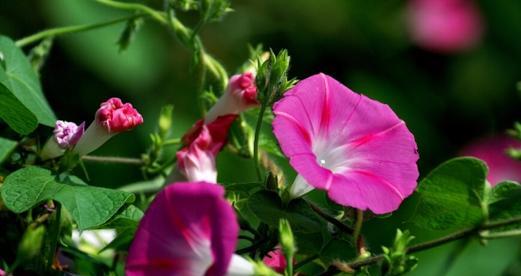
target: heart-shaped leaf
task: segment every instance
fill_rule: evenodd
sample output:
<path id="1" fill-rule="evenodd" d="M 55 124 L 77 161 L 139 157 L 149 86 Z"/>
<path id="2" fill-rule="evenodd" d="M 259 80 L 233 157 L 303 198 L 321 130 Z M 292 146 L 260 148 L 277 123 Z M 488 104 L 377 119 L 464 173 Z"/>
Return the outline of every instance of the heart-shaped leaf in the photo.
<path id="1" fill-rule="evenodd" d="M 104 224 L 112 217 L 126 204 L 134 200 L 134 195 L 130 193 L 121 191 L 91 186 L 86 185 L 82 180 L 74 176 L 59 176 L 55 175 L 49 170 L 37 167 L 28 167 L 19 170 L 7 176 L 2 187 L 1 193 L 5 206 L 16 213 L 21 213 L 47 200 L 55 200 L 61 203 L 68 211 L 76 222 L 80 230 L 91 228 Z"/>

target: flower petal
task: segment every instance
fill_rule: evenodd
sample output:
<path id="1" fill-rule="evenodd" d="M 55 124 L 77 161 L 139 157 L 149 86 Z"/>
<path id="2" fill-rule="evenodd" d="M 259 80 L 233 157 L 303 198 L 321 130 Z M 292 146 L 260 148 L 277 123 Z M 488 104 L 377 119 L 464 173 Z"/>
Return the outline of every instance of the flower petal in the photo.
<path id="1" fill-rule="evenodd" d="M 237 240 L 238 226 L 234 211 L 228 202 L 224 198 L 224 191 L 221 186 L 203 182 L 195 183 L 177 183 L 168 186 L 158 195 L 150 206 L 140 224 L 129 252 L 126 268 L 126 275 L 224 275 L 228 268 Z"/>

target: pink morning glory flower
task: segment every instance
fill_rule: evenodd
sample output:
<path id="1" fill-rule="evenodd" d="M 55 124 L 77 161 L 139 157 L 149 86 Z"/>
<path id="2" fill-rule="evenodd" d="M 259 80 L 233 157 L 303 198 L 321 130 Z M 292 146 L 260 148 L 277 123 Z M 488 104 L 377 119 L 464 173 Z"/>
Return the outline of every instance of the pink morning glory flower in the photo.
<path id="1" fill-rule="evenodd" d="M 417 184 L 418 172 L 416 163 L 419 157 L 415 140 L 403 121 L 399 119 L 389 106 L 356 93 L 329 76 L 322 74 L 317 74 L 299 82 L 296 86 L 285 93 L 283 98 L 274 105 L 275 118 L 273 122 L 274 133 L 285 155 L 289 157 L 291 166 L 299 173 L 290 190 L 291 197 L 298 197 L 315 188 L 327 191 L 329 198 L 340 205 L 354 207 L 362 210 L 369 209 L 377 214 L 387 213 L 396 210 L 402 201 L 414 191 Z"/>
<path id="2" fill-rule="evenodd" d="M 511 158 L 506 154 L 506 150 L 510 148 L 521 148 L 521 142 L 513 138 L 506 136 L 497 136 L 479 140 L 467 146 L 461 151 L 461 155 L 475 157 L 481 159 L 486 162 L 489 169 L 487 179 L 492 186 L 494 186 L 502 181 L 509 180 L 521 182 L 521 162 L 518 161 Z"/>
<path id="3" fill-rule="evenodd" d="M 246 72 L 246 73 L 234 75 L 230 79 L 227 90 L 220 98 L 217 102 L 208 112 L 205 118 L 205 123 L 209 123 L 221 116 L 231 114 L 237 114 L 249 108 L 257 106 L 259 104 L 257 100 L 257 89 L 255 83 L 255 75 L 251 72 Z"/>
<path id="4" fill-rule="evenodd" d="M 264 264 L 271 268 L 275 271 L 279 273 L 283 273 L 286 268 L 287 264 L 286 259 L 280 247 L 278 247 L 274 250 L 269 252 L 262 260 Z"/>
<path id="5" fill-rule="evenodd" d="M 85 155 L 93 151 L 101 146 L 113 136 L 121 132 L 128 131 L 143 123 L 143 119 L 140 113 L 129 103 L 124 103 L 118 98 L 111 98 L 101 104 L 95 115 L 95 119 L 89 127 L 74 149 L 74 151 L 80 155 Z"/>
<path id="6" fill-rule="evenodd" d="M 5 276 L 5 272 L 1 269 L 0 270 L 0 276 Z"/>
<path id="7" fill-rule="evenodd" d="M 241 257 L 233 254 L 237 243 L 239 229 L 237 219 L 232 206 L 225 200 L 223 187 L 213 184 L 203 182 L 170 184 L 156 196 L 139 225 L 134 239 L 130 247 L 126 265 L 126 275 L 130 276 L 147 275 L 219 276 L 228 275 L 254 275 L 254 266 Z"/>
<path id="8" fill-rule="evenodd" d="M 84 132 L 84 123 L 80 124 L 79 126 L 72 122 L 57 120 L 55 126 L 55 128 L 53 132 L 53 136 L 47 141 L 42 150 L 41 154 L 41 158 L 44 160 L 58 157 L 64 154 L 65 150 L 74 147 L 79 140 L 82 136 Z"/>
<path id="9" fill-rule="evenodd" d="M 221 116 L 209 124 L 204 124 L 203 120 L 199 120 L 183 138 L 184 147 L 177 152 L 177 170 L 184 176 L 185 180 L 192 181 L 205 181 L 213 183 L 217 183 L 217 172 L 215 164 L 215 159 L 217 155 L 226 142 L 229 128 L 238 115 Z"/>
<path id="10" fill-rule="evenodd" d="M 467 49 L 472 47 L 479 41 L 482 31 L 482 21 L 478 10 L 473 1 L 474 0 L 411 0 L 409 3 L 409 26 L 413 40 L 420 46 L 433 51 L 449 53 Z"/>

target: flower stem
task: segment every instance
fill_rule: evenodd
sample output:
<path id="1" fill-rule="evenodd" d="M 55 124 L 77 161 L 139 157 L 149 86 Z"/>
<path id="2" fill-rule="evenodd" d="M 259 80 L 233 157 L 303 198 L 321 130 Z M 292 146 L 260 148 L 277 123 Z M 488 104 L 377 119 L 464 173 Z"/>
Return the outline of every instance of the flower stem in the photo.
<path id="1" fill-rule="evenodd" d="M 314 212 L 316 213 L 327 221 L 339 228 L 342 231 L 350 235 L 354 233 L 354 229 L 353 229 L 340 221 L 324 212 L 317 206 L 308 200 L 307 202 Z"/>
<path id="2" fill-rule="evenodd" d="M 112 25 L 132 19 L 137 18 L 143 16 L 141 13 L 136 15 L 128 16 L 108 21 L 91 24 L 78 25 L 54 28 L 42 31 L 24 38 L 17 40 L 15 44 L 19 47 L 23 47 L 43 39 L 60 35 L 87 31 L 104 27 Z"/>
<path id="3" fill-rule="evenodd" d="M 256 125 L 255 132 L 253 148 L 253 157 L 257 175 L 258 180 L 261 181 L 262 179 L 262 174 L 259 162 L 259 142 L 261 129 L 264 115 L 266 108 L 266 102 L 263 102 L 261 106 L 259 112 Z"/>
<path id="4" fill-rule="evenodd" d="M 87 156 L 82 156 L 82 160 L 86 161 L 102 163 L 117 163 L 122 164 L 135 165 L 139 166 L 144 165 L 143 160 L 136 158 L 117 157 L 109 156 L 93 156 L 85 155 Z"/>
<path id="5" fill-rule="evenodd" d="M 355 226 L 354 230 L 353 235 L 354 244 L 358 244 L 358 241 L 363 224 L 363 217 L 364 215 L 363 210 L 357 209 L 356 210 L 356 217 Z"/>
<path id="6" fill-rule="evenodd" d="M 117 1 L 107 0 L 96 0 L 97 3 L 103 4 L 110 7 L 123 10 L 127 10 L 141 12 L 147 14 L 153 19 L 160 23 L 165 24 L 169 23 L 168 22 L 163 12 L 157 11 L 153 9 L 148 7 L 148 6 L 136 3 L 126 3 Z"/>
<path id="7" fill-rule="evenodd" d="M 488 230 L 497 228 L 521 222 L 521 217 L 514 217 L 514 218 L 492 222 L 487 223 L 479 226 L 465 229 L 458 231 L 443 237 L 422 243 L 412 246 L 407 249 L 407 253 L 413 253 L 421 251 L 430 249 L 460 239 L 469 237 L 484 230 Z M 380 254 L 365 259 L 353 261 L 346 264 L 349 267 L 353 269 L 357 269 L 364 266 L 375 264 L 383 260 L 385 255 Z M 330 266 L 321 276 L 334 275 L 340 271 L 334 266 Z"/>
<path id="8" fill-rule="evenodd" d="M 299 263 L 295 264 L 294 269 L 297 270 L 303 266 L 311 262 L 320 257 L 318 254 L 313 255 L 309 256 L 308 257 L 300 261 Z"/>

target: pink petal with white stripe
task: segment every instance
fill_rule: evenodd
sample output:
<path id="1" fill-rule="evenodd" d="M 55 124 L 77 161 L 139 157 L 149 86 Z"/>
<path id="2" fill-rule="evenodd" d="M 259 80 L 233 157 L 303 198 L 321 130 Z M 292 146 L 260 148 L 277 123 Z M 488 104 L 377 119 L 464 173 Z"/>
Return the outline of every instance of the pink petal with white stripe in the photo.
<path id="1" fill-rule="evenodd" d="M 330 198 L 341 205 L 354 207 L 363 210 L 368 209 L 379 214 L 394 211 L 406 197 L 413 192 L 417 184 L 418 172 L 416 163 L 418 156 L 415 140 L 403 121 L 399 119 L 389 106 L 373 100 L 352 91 L 334 79 L 324 74 L 318 74 L 301 81 L 282 98 L 274 107 L 275 118 L 273 124 L 274 132 L 284 153 L 290 158 L 290 163 L 299 174 L 292 190 L 305 192 L 310 189 L 296 186 L 306 183 L 316 188 L 327 190 Z M 301 196 L 298 192 L 293 196 Z"/>

